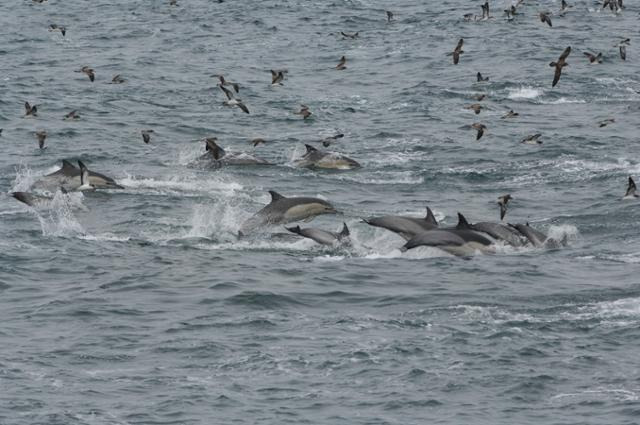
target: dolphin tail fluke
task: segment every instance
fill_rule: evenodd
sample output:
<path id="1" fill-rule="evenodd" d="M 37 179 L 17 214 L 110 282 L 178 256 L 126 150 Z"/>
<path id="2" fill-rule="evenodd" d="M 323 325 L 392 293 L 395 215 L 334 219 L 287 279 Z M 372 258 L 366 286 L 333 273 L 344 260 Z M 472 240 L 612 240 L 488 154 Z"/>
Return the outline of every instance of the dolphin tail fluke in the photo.
<path id="1" fill-rule="evenodd" d="M 339 239 L 342 239 L 350 236 L 350 232 L 346 224 L 347 223 L 343 223 L 343 227 L 340 233 L 339 234 Z"/>
<path id="2" fill-rule="evenodd" d="M 472 227 L 471 226 L 466 219 L 462 214 L 458 212 L 458 223 L 456 227 L 456 229 L 461 230 L 469 229 L 469 231 Z"/>
<path id="3" fill-rule="evenodd" d="M 438 223 L 432 211 L 429 207 L 426 207 L 427 213 L 425 219 L 427 222 L 432 224 L 436 226 L 438 226 Z"/>

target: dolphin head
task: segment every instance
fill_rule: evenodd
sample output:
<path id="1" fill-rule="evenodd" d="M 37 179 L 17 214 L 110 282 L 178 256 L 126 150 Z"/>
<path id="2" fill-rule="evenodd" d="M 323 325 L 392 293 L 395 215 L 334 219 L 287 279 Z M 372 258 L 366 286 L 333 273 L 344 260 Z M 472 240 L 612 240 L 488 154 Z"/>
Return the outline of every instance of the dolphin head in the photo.
<path id="1" fill-rule="evenodd" d="M 89 178 L 90 184 L 96 188 L 101 189 L 124 189 L 124 187 L 118 184 L 111 178 L 100 173 L 89 171 Z"/>

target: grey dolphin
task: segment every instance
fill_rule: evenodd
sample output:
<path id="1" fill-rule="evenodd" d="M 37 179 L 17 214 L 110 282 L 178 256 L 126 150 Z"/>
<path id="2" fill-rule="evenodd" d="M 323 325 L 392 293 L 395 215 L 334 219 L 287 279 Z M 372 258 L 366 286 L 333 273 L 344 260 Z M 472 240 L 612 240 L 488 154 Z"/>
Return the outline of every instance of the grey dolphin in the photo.
<path id="1" fill-rule="evenodd" d="M 509 226 L 500 223 L 484 222 L 480 222 L 472 225 L 471 228 L 476 231 L 487 234 L 496 240 L 503 241 L 509 244 L 509 245 L 519 247 L 525 245 L 527 241 L 523 239 L 523 235 L 515 229 Z"/>
<path id="2" fill-rule="evenodd" d="M 410 239 L 400 250 L 404 252 L 410 249 L 420 246 L 429 246 L 439 248 L 454 255 L 468 255 L 472 254 L 477 250 L 483 251 L 492 244 L 492 241 L 480 234 L 474 231 L 462 214 L 458 213 L 459 222 L 455 228 L 443 229 L 436 229 L 423 232 Z"/>
<path id="3" fill-rule="evenodd" d="M 338 244 L 347 242 L 350 235 L 350 233 L 346 223 L 343 223 L 343 229 L 339 232 L 332 232 L 315 228 L 306 228 L 302 229 L 299 225 L 291 228 L 286 228 L 288 231 L 313 240 L 320 244 L 331 246 Z"/>
<path id="4" fill-rule="evenodd" d="M 239 231 L 239 236 L 242 236 L 251 231 L 259 227 L 267 225 L 286 224 L 292 222 L 305 220 L 310 221 L 318 215 L 325 214 L 336 214 L 337 210 L 328 202 L 319 198 L 307 197 L 286 197 L 274 191 L 269 191 L 271 198 L 271 202 L 243 223 Z"/>
<path id="5" fill-rule="evenodd" d="M 82 185 L 81 178 L 81 170 L 66 160 L 62 160 L 62 168 L 50 174 L 46 175 L 34 184 L 35 187 L 46 188 L 55 188 L 62 187 L 68 190 L 74 190 Z M 123 189 L 124 187 L 118 184 L 111 178 L 100 173 L 94 172 L 89 170 L 89 181 L 91 185 L 98 189 Z"/>
<path id="6" fill-rule="evenodd" d="M 217 137 L 205 138 L 206 148 L 206 153 L 199 158 L 199 160 L 205 160 L 214 161 L 214 165 L 218 166 L 229 165 L 272 165 L 267 161 L 247 153 L 228 153 L 216 143 Z"/>
<path id="7" fill-rule="evenodd" d="M 306 152 L 303 156 L 294 162 L 297 167 L 308 168 L 333 169 L 343 169 L 341 170 L 359 168 L 360 164 L 356 161 L 341 154 L 331 152 L 321 151 L 308 144 L 305 144 Z"/>
<path id="8" fill-rule="evenodd" d="M 35 208 L 39 208 L 44 207 L 50 203 L 52 198 L 34 194 L 27 192 L 12 192 L 11 195 L 13 197 L 17 200 L 25 204 Z"/>
<path id="9" fill-rule="evenodd" d="M 416 235 L 425 231 L 436 229 L 438 227 L 438 223 L 429 207 L 426 207 L 427 212 L 425 217 L 421 218 L 401 216 L 386 216 L 374 217 L 363 219 L 363 222 L 372 226 L 384 228 L 398 234 L 406 240 L 410 240 Z"/>
<path id="10" fill-rule="evenodd" d="M 553 238 L 549 237 L 543 233 L 533 228 L 528 224 L 518 224 L 514 225 L 510 224 L 510 225 L 522 234 L 536 247 L 558 248 L 559 247 L 566 244 L 566 239 L 559 241 Z"/>

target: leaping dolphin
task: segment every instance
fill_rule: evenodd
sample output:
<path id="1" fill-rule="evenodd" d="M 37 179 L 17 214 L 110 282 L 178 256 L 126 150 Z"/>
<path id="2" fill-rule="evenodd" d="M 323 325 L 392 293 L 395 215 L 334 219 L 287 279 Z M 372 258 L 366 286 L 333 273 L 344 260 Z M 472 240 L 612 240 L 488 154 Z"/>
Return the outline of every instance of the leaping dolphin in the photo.
<path id="1" fill-rule="evenodd" d="M 294 162 L 297 167 L 308 168 L 331 169 L 349 170 L 359 168 L 360 164 L 356 161 L 343 155 L 337 153 L 322 151 L 317 149 L 311 145 L 305 144 L 306 152 L 303 156 Z"/>
<path id="2" fill-rule="evenodd" d="M 81 170 L 66 160 L 62 160 L 62 168 L 45 176 L 35 183 L 34 187 L 53 190 L 57 188 L 62 187 L 67 190 L 75 190 L 82 186 L 81 175 Z M 124 187 L 118 184 L 111 178 L 102 174 L 88 170 L 89 184 L 97 189 L 123 189 Z"/>
<path id="3" fill-rule="evenodd" d="M 363 219 L 363 222 L 372 226 L 384 228 L 398 234 L 406 240 L 410 240 L 416 235 L 425 231 L 436 229 L 439 226 L 431 209 L 427 207 L 427 212 L 425 217 L 421 218 L 401 216 L 386 216 L 374 217 Z"/>
<path id="4" fill-rule="evenodd" d="M 319 198 L 307 197 L 286 197 L 274 191 L 269 191 L 271 198 L 271 202 L 243 223 L 239 231 L 239 236 L 243 236 L 249 232 L 263 226 L 270 225 L 285 224 L 297 221 L 310 221 L 318 215 L 325 214 L 336 214 L 337 210 L 328 202 Z"/>

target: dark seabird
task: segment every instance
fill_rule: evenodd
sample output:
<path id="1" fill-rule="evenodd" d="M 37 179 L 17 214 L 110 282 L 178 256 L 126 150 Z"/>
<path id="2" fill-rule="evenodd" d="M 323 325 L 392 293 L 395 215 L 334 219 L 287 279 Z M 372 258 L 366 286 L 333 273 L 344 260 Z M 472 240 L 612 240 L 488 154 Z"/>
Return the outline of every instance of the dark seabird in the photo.
<path id="1" fill-rule="evenodd" d="M 46 1 L 48 0 L 33 0 L 33 2 L 41 4 Z"/>
<path id="2" fill-rule="evenodd" d="M 520 143 L 534 145 L 539 145 L 543 143 L 543 142 L 538 139 L 542 136 L 540 135 L 542 134 L 538 133 L 537 134 L 529 135 L 524 138 Z"/>
<path id="3" fill-rule="evenodd" d="M 322 140 L 321 141 L 324 147 L 328 147 L 339 139 L 344 137 L 344 134 L 341 133 L 336 135 L 328 137 Z"/>
<path id="4" fill-rule="evenodd" d="M 598 123 L 600 128 L 604 127 L 615 122 L 615 119 L 613 118 L 608 118 L 603 120 Z"/>
<path id="5" fill-rule="evenodd" d="M 77 112 L 77 110 L 74 110 L 65 115 L 63 119 L 65 120 L 78 119 L 80 118 L 80 116 Z"/>
<path id="6" fill-rule="evenodd" d="M 0 136 L 2 136 L 2 132 L 3 130 L 1 127 L 0 129 Z"/>
<path id="7" fill-rule="evenodd" d="M 346 64 L 346 57 L 344 56 L 342 56 L 338 64 L 335 68 L 335 69 L 339 70 L 343 70 L 347 68 L 345 64 Z"/>
<path id="8" fill-rule="evenodd" d="M 352 34 L 349 34 L 341 31 L 340 33 L 343 37 L 347 38 L 354 39 L 358 38 L 359 34 L 359 32 L 356 32 Z"/>
<path id="9" fill-rule="evenodd" d="M 514 5 L 510 5 L 512 6 L 508 9 L 505 9 L 504 11 L 507 16 L 507 20 L 511 20 L 514 19 L 515 15 L 517 15 L 518 14 L 515 6 Z"/>
<path id="10" fill-rule="evenodd" d="M 457 65 L 459 61 L 460 54 L 464 53 L 463 49 L 462 51 L 462 45 L 463 47 L 464 40 L 461 38 L 458 43 L 453 52 L 448 53 L 447 56 L 453 55 L 453 62 L 456 66 Z"/>
<path id="11" fill-rule="evenodd" d="M 635 183 L 631 176 L 630 176 L 628 180 L 628 186 L 625 194 L 623 198 L 624 199 L 631 199 L 638 198 L 639 196 L 637 192 L 636 184 Z"/>
<path id="12" fill-rule="evenodd" d="M 485 99 L 486 98 L 486 94 L 481 94 L 483 93 L 472 96 L 472 100 L 473 99 L 477 101 L 481 101 Z"/>
<path id="13" fill-rule="evenodd" d="M 574 7 L 566 2 L 566 0 L 562 0 L 561 3 L 561 7 L 560 14 L 561 16 L 569 10 L 569 8 Z"/>
<path id="14" fill-rule="evenodd" d="M 151 139 L 151 134 L 154 133 L 154 130 L 142 130 L 141 133 L 143 140 L 145 144 L 149 144 Z"/>
<path id="15" fill-rule="evenodd" d="M 474 14 L 472 13 L 468 13 L 463 15 L 463 19 L 467 22 L 471 21 L 474 17 Z"/>
<path id="16" fill-rule="evenodd" d="M 552 83 L 552 87 L 555 87 L 559 80 L 564 66 L 568 66 L 568 63 L 566 63 L 566 59 L 571 52 L 571 48 L 569 45 L 563 52 L 560 56 L 557 62 L 552 62 L 549 64 L 551 67 L 555 67 L 555 71 L 554 78 Z"/>
<path id="17" fill-rule="evenodd" d="M 515 112 L 512 110 L 511 110 L 505 114 L 500 118 L 502 119 L 511 118 L 519 116 L 519 113 Z"/>
<path id="18" fill-rule="evenodd" d="M 512 198 L 510 194 L 506 194 L 498 198 L 498 203 L 500 207 L 500 219 L 503 220 L 506 214 L 507 210 L 507 205 L 508 203 Z"/>
<path id="19" fill-rule="evenodd" d="M 482 6 L 481 4 L 482 12 L 482 20 L 487 20 L 490 18 L 489 7 L 489 3 L 487 0 Z"/>
<path id="20" fill-rule="evenodd" d="M 112 84 L 120 84 L 125 82 L 126 80 L 120 75 L 122 74 L 118 74 L 114 76 L 111 81 Z"/>
<path id="21" fill-rule="evenodd" d="M 589 52 L 583 52 L 586 57 L 588 57 L 590 64 L 601 64 L 602 62 L 602 53 L 599 53 L 596 55 Z"/>
<path id="22" fill-rule="evenodd" d="M 170 0 L 169 3 L 170 6 L 177 6 L 177 0 Z"/>
<path id="23" fill-rule="evenodd" d="M 81 72 L 86 74 L 89 78 L 91 82 L 94 82 L 95 78 L 95 73 L 93 69 L 87 66 L 84 66 L 78 71 L 75 72 Z"/>
<path id="24" fill-rule="evenodd" d="M 484 124 L 478 123 L 474 123 L 471 127 L 477 131 L 476 140 L 479 140 L 483 135 L 487 128 Z"/>
<path id="25" fill-rule="evenodd" d="M 236 99 L 231 91 L 227 89 L 223 86 L 219 84 L 218 85 L 218 86 L 225 94 L 228 100 L 224 102 L 225 105 L 230 106 L 236 106 L 246 113 L 249 114 L 249 112 L 248 108 L 243 104 L 241 99 Z"/>
<path id="26" fill-rule="evenodd" d="M 552 22 L 548 12 L 540 12 L 539 15 L 540 21 L 543 23 L 547 23 L 551 28 L 552 26 Z"/>
<path id="27" fill-rule="evenodd" d="M 226 81 L 223 75 L 218 75 L 218 77 L 220 81 L 219 85 L 224 86 L 232 86 L 235 92 L 238 93 L 239 93 L 239 84 L 227 81 Z"/>
<path id="28" fill-rule="evenodd" d="M 64 26 L 60 26 L 56 24 L 51 24 L 49 27 L 49 31 L 60 31 L 63 36 L 63 38 L 66 34 L 66 29 Z"/>
<path id="29" fill-rule="evenodd" d="M 271 70 L 272 80 L 272 85 L 282 85 L 282 82 L 284 78 L 284 72 L 280 70 L 281 71 L 277 71 Z"/>
<path id="30" fill-rule="evenodd" d="M 394 14 L 390 11 L 386 11 L 387 21 L 387 22 L 391 22 L 394 16 Z"/>
<path id="31" fill-rule="evenodd" d="M 41 149 L 45 149 L 45 142 L 47 135 L 46 131 L 36 131 L 35 134 L 37 138 L 39 147 Z"/>
<path id="32" fill-rule="evenodd" d="M 25 116 L 37 116 L 37 105 L 30 106 L 29 102 L 25 102 L 24 106 L 25 108 Z"/>
<path id="33" fill-rule="evenodd" d="M 483 77 L 481 73 L 479 71 L 477 74 L 477 82 L 485 82 L 489 81 L 489 77 Z"/>
<path id="34" fill-rule="evenodd" d="M 307 119 L 308 117 L 312 115 L 313 114 L 309 111 L 309 107 L 305 105 L 301 105 L 301 107 L 300 111 L 293 113 L 304 116 L 303 117 L 303 119 Z"/>
<path id="35" fill-rule="evenodd" d="M 256 147 L 260 144 L 266 144 L 267 142 L 265 139 L 261 138 L 257 138 L 253 139 L 249 142 L 255 147 Z"/>
<path id="36" fill-rule="evenodd" d="M 630 40 L 628 37 L 617 44 L 617 47 L 619 47 L 619 53 L 622 60 L 626 60 L 626 46 L 630 44 Z"/>
<path id="37" fill-rule="evenodd" d="M 476 115 L 480 113 L 482 108 L 483 108 L 482 105 L 476 103 L 465 107 L 465 109 L 469 109 L 474 111 Z"/>

